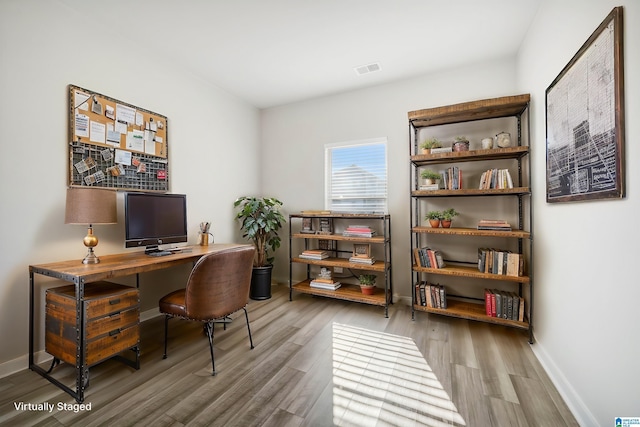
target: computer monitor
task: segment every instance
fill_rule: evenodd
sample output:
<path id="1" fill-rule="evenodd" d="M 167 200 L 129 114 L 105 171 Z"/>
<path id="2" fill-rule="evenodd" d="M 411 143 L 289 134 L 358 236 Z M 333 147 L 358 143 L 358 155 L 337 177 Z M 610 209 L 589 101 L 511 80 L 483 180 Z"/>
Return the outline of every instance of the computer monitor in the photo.
<path id="1" fill-rule="evenodd" d="M 187 228 L 186 195 L 180 194 L 145 193 L 125 193 L 125 247 L 145 247 L 147 253 L 159 250 L 157 245 L 173 243 L 187 242 Z"/>

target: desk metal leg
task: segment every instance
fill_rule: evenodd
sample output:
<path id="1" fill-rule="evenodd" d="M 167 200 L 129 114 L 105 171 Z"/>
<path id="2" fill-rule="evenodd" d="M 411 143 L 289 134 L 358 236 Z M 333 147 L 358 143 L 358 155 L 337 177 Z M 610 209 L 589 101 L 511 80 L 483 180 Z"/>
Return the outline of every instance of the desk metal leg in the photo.
<path id="1" fill-rule="evenodd" d="M 31 270 L 29 273 L 29 368 L 33 370 L 34 362 L 34 274 Z"/>
<path id="2" fill-rule="evenodd" d="M 84 390 L 88 385 L 89 375 L 88 368 L 85 363 L 84 326 L 83 300 L 84 296 L 84 282 L 79 280 L 76 284 L 76 312 L 77 316 L 76 323 L 76 345 L 77 343 L 76 364 L 77 375 L 76 382 L 76 389 L 74 390 L 59 381 L 50 375 L 54 365 L 47 371 L 36 364 L 34 355 L 35 353 L 35 283 L 33 270 L 29 274 L 29 368 L 43 377 L 76 399 L 78 403 L 84 402 Z"/>

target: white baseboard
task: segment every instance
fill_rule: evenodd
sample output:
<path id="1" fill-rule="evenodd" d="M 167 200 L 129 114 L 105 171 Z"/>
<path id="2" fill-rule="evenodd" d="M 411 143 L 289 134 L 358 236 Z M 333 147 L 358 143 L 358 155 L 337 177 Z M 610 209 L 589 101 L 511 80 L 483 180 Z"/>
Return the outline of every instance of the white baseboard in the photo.
<path id="1" fill-rule="evenodd" d="M 595 417 L 589 410 L 573 387 L 568 381 L 562 372 L 548 355 L 543 346 L 536 340 L 534 345 L 531 346 L 534 354 L 541 364 L 543 368 L 571 411 L 579 425 L 586 427 L 591 426 L 596 427 L 599 425 Z"/>
<path id="2" fill-rule="evenodd" d="M 28 369 L 29 363 L 28 353 L 25 354 L 14 359 L 0 364 L 0 379 L 23 370 Z M 43 350 L 34 353 L 34 360 L 36 364 L 46 363 L 52 360 L 52 356 Z M 158 308 L 156 307 L 140 314 L 140 323 L 161 315 Z"/>

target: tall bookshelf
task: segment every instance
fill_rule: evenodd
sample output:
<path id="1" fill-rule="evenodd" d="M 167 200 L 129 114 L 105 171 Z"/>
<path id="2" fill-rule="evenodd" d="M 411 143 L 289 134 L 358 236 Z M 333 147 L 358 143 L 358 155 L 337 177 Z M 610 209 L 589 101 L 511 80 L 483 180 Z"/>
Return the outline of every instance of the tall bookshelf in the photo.
<path id="1" fill-rule="evenodd" d="M 424 267 L 418 259 L 412 261 L 412 274 L 415 289 L 412 293 L 412 319 L 417 311 L 483 322 L 520 329 L 528 332 L 529 342 L 533 343 L 533 305 L 534 301 L 531 184 L 529 129 L 529 94 L 475 101 L 409 112 L 410 142 L 410 173 L 411 251 L 427 247 L 441 252 L 445 262 L 443 268 Z M 517 254 L 523 260 L 523 271 L 516 275 L 506 275 L 502 269 L 495 272 L 480 271 L 479 259 L 482 248 L 496 249 L 500 252 Z M 454 166 L 461 171 L 463 185 L 461 189 L 421 189 L 421 172 L 425 169 L 446 170 Z M 486 312 L 485 289 L 512 296 L 513 303 L 522 300 L 522 320 L 495 316 Z M 419 148 L 421 142 L 435 135 L 447 143 L 456 135 L 475 134 L 468 151 L 454 151 L 423 154 Z M 481 171 L 501 168 L 509 170 L 513 185 L 506 188 L 480 188 Z M 444 206 L 455 208 L 462 215 L 454 220 L 451 228 L 431 228 L 424 216 L 431 210 L 442 210 Z M 437 308 L 422 301 L 419 287 L 422 283 L 443 285 L 446 292 L 446 308 Z M 511 130 L 511 146 L 482 149 L 479 138 L 504 132 L 505 128 Z M 478 220 L 509 217 L 510 230 L 485 230 L 477 228 Z"/>

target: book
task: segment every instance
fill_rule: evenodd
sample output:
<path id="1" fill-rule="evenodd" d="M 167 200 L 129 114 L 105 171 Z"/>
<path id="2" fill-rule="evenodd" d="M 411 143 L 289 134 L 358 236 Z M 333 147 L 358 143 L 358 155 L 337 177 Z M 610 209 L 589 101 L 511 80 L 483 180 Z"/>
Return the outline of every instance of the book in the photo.
<path id="1" fill-rule="evenodd" d="M 419 190 L 424 191 L 428 191 L 439 190 L 440 188 L 439 184 L 425 184 L 419 186 Z"/>
<path id="2" fill-rule="evenodd" d="M 513 253 L 509 253 L 507 256 L 507 264 L 506 275 L 511 276 L 519 276 L 520 270 L 519 265 L 520 267 L 520 262 L 521 254 Z"/>
<path id="3" fill-rule="evenodd" d="M 440 294 L 440 304 L 439 308 L 444 309 L 448 308 L 447 307 L 446 297 L 446 293 L 443 285 L 438 285 L 438 287 Z"/>
<path id="4" fill-rule="evenodd" d="M 321 250 L 305 250 L 298 256 L 301 258 L 306 259 L 319 260 L 329 258 L 329 254 L 327 251 Z"/>
<path id="5" fill-rule="evenodd" d="M 331 211 L 329 210 L 302 210 L 301 213 L 303 214 L 312 215 L 331 214 Z"/>
<path id="6" fill-rule="evenodd" d="M 332 290 L 336 290 L 341 287 L 341 283 L 339 282 L 335 282 L 332 284 L 325 283 L 323 282 L 319 282 L 319 281 L 315 279 L 310 282 L 310 287 L 316 288 L 319 289 Z"/>
<path id="7" fill-rule="evenodd" d="M 349 258 L 349 262 L 354 263 L 372 265 L 375 263 L 375 258 L 371 257 L 367 258 L 359 256 L 353 256 Z"/>
<path id="8" fill-rule="evenodd" d="M 488 316 L 492 316 L 491 303 L 491 295 L 492 291 L 490 289 L 486 288 L 484 290 L 485 314 Z"/>
<path id="9" fill-rule="evenodd" d="M 440 147 L 436 148 L 431 148 L 430 150 L 430 154 L 444 153 L 451 152 L 452 152 L 452 147 Z"/>
<path id="10" fill-rule="evenodd" d="M 511 225 L 503 220 L 489 220 L 483 219 L 478 221 L 477 228 L 479 230 L 498 230 L 511 231 Z"/>

